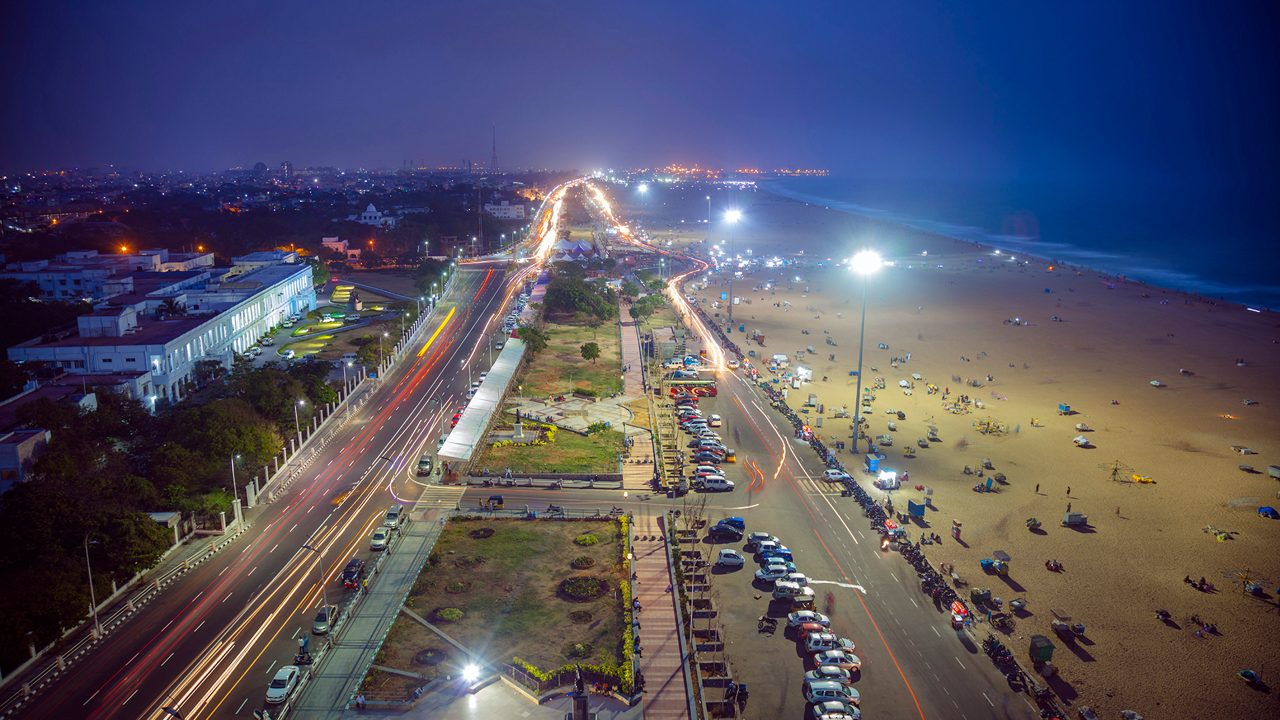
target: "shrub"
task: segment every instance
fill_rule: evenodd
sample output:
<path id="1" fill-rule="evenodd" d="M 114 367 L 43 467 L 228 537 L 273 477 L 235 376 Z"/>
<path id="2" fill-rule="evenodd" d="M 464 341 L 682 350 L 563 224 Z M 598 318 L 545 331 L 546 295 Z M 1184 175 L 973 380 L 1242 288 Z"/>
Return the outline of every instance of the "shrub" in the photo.
<path id="1" fill-rule="evenodd" d="M 448 622 L 458 622 L 463 618 L 464 614 L 462 610 L 458 608 L 451 608 L 445 608 L 437 609 L 434 614 L 437 620 Z"/>
<path id="2" fill-rule="evenodd" d="M 575 610 L 569 614 L 570 620 L 576 624 L 585 624 L 591 622 L 593 616 L 591 612 L 584 610 Z"/>
<path id="3" fill-rule="evenodd" d="M 590 643 L 584 642 L 578 642 L 567 644 L 563 652 L 566 658 L 575 659 L 580 659 L 590 657 L 594 649 Z"/>
<path id="4" fill-rule="evenodd" d="M 594 600 L 604 594 L 606 584 L 598 578 L 587 576 L 576 576 L 562 581 L 560 585 L 560 591 L 567 597 L 578 602 Z"/>
<path id="5" fill-rule="evenodd" d="M 450 594 L 460 594 L 465 592 L 470 588 L 470 583 L 465 581 L 454 581 L 445 586 L 445 591 Z"/>
<path id="6" fill-rule="evenodd" d="M 584 432 L 588 435 L 599 433 L 610 429 L 610 423 L 601 421 L 593 423 L 587 426 Z"/>
<path id="7" fill-rule="evenodd" d="M 471 531 L 467 534 L 474 539 L 485 539 L 491 537 L 495 532 L 493 528 L 483 527 Z"/>
<path id="8" fill-rule="evenodd" d="M 586 533 L 576 537 L 573 542 L 580 546 L 586 547 L 598 544 L 599 538 L 595 535 L 590 533 Z"/>
<path id="9" fill-rule="evenodd" d="M 594 558 L 583 555 L 585 556 L 580 556 L 574 559 L 571 564 L 573 568 L 581 570 L 592 567 L 596 562 Z"/>

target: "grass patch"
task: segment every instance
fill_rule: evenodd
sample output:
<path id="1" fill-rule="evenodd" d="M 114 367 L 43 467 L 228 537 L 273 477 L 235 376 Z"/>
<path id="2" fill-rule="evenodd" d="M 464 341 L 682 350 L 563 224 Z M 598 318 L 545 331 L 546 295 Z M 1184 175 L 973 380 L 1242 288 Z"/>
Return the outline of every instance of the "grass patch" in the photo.
<path id="1" fill-rule="evenodd" d="M 475 467 L 500 471 L 506 468 L 522 472 L 614 473 L 618 471 L 618 454 L 622 451 L 623 433 L 613 430 L 605 430 L 585 437 L 564 430 L 557 432 L 554 443 L 540 446 L 511 444 L 501 447 L 487 447 L 476 462 Z"/>
<path id="2" fill-rule="evenodd" d="M 484 520 L 485 526 L 496 530 L 488 539 L 476 540 L 470 534 L 477 522 L 454 519 L 445 527 L 428 563 L 409 594 L 407 606 L 422 616 L 439 616 L 451 609 L 458 609 L 462 616 L 450 621 L 448 633 L 465 646 L 496 662 L 510 662 L 516 655 L 542 668 L 556 668 L 570 662 L 592 663 L 622 662 L 623 612 L 619 583 L 627 578 L 621 560 L 623 538 L 618 521 L 556 521 Z M 423 650 L 442 646 L 441 641 L 413 619 L 403 615 L 396 620 L 381 653 L 380 664 L 423 674 L 424 666 L 413 661 Z M 593 559 L 589 577 L 572 569 L 567 560 L 575 556 Z M 595 535 L 601 542 L 588 547 L 575 546 L 574 538 L 586 534 Z M 582 597 L 567 598 L 561 593 L 564 582 L 580 578 L 571 585 Z M 481 563 L 460 568 L 456 558 L 483 558 Z M 449 590 L 465 582 L 470 589 L 460 594 Z M 449 672 L 453 657 L 440 665 L 441 671 Z"/>
<path id="3" fill-rule="evenodd" d="M 621 354 L 617 325 L 613 322 L 606 322 L 594 330 L 587 325 L 548 323 L 544 328 L 549 337 L 548 347 L 531 360 L 515 383 L 522 386 L 521 394 L 533 397 L 565 395 L 573 391 L 584 391 L 599 397 L 606 397 L 622 390 L 623 383 L 620 376 Z M 594 341 L 600 346 L 601 356 L 594 362 L 585 361 L 581 355 L 581 345 Z"/>

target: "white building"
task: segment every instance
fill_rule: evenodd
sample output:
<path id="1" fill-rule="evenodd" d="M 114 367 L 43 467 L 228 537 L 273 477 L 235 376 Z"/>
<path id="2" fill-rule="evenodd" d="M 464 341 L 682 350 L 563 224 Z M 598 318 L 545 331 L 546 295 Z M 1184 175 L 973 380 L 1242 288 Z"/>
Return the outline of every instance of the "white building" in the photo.
<path id="1" fill-rule="evenodd" d="M 310 264 L 270 264 L 236 275 L 232 270 L 134 273 L 135 291 L 101 304 L 95 312 L 78 317 L 75 330 L 54 331 L 9 348 L 8 357 L 17 363 L 42 362 L 76 375 L 113 377 L 110 383 L 134 398 L 175 402 L 184 398 L 198 362 L 211 359 L 229 367 L 235 353 L 243 353 L 271 328 L 279 325 L 289 315 L 313 310 L 317 304 Z"/>
<path id="2" fill-rule="evenodd" d="M 508 201 L 504 200 L 497 204 L 493 203 L 486 203 L 484 206 L 484 212 L 498 219 L 524 220 L 526 216 L 525 205 L 521 204 L 512 204 Z"/>
<path id="3" fill-rule="evenodd" d="M 349 216 L 349 219 L 370 226 L 388 228 L 394 228 L 398 221 L 398 217 L 390 214 L 386 214 L 380 211 L 371 203 L 367 207 L 364 212 L 356 216 Z"/>
<path id="4" fill-rule="evenodd" d="M 134 291 L 134 286 L 131 274 L 138 271 L 182 271 L 213 266 L 213 255 L 209 253 L 172 253 L 163 249 L 149 249 L 130 255 L 104 255 L 94 251 L 73 251 L 56 256 L 53 260 L 44 260 L 10 263 L 0 273 L 0 279 L 11 279 L 36 285 L 43 299 L 70 302 L 83 300 L 97 302 Z"/>

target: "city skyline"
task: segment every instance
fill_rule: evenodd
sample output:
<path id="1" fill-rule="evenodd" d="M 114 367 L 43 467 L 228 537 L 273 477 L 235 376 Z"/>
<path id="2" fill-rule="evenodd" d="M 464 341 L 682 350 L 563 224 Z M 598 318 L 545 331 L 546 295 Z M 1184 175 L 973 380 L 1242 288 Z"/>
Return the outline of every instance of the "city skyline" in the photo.
<path id="1" fill-rule="evenodd" d="M 177 7 L 164 3 L 139 3 L 131 11 L 55 4 L 5 8 L 6 93 L 21 110 L 7 114 L 2 129 L 14 142 L 0 170 L 8 175 L 41 168 L 113 165 L 149 170 L 209 170 L 291 160 L 296 166 L 382 167 L 488 165 L 494 131 L 502 164 L 511 168 L 636 167 L 682 162 L 714 167 L 822 167 L 842 176 L 1126 185 L 1135 181 L 1187 187 L 1217 183 L 1260 193 L 1275 187 L 1267 170 L 1280 156 L 1271 128 L 1280 120 L 1273 72 L 1277 56 L 1264 35 L 1275 10 L 1250 7 L 1254 22 L 1176 7 L 1160 11 L 1085 5 L 1046 13 L 1005 4 L 954 12 L 944 2 L 909 8 L 818 6 L 780 11 L 766 3 L 684 7 L 660 2 L 630 8 L 566 7 L 488 2 L 464 6 L 372 7 L 353 19 L 342 5 Z"/>

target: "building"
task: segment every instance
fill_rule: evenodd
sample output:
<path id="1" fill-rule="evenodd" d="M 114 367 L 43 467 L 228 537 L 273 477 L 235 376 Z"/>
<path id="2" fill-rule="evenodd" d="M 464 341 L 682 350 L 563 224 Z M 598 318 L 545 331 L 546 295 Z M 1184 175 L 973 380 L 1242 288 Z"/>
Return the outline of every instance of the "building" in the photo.
<path id="1" fill-rule="evenodd" d="M 499 203 L 485 203 L 483 207 L 485 213 L 496 218 L 512 220 L 524 220 L 526 216 L 525 204 L 512 204 L 508 201 L 503 200 Z"/>
<path id="2" fill-rule="evenodd" d="M 94 312 L 78 317 L 76 327 L 58 330 L 8 348 L 9 359 L 21 363 L 39 362 L 79 376 L 103 376 L 95 385 L 107 385 L 135 398 L 157 402 L 180 402 L 194 381 L 198 362 L 213 361 L 228 367 L 236 353 L 243 353 L 271 328 L 279 325 L 289 315 L 308 312 L 316 307 L 316 295 L 309 263 L 282 263 L 178 272 L 142 272 L 133 274 L 134 290 L 99 304 Z"/>
<path id="3" fill-rule="evenodd" d="M 358 260 L 361 254 L 361 248 L 350 246 L 348 240 L 342 240 L 337 237 L 326 237 L 321 240 L 322 247 L 330 252 L 342 255 L 344 259 L 349 261 Z"/>
<path id="4" fill-rule="evenodd" d="M 293 166 L 291 161 L 286 160 L 281 163 L 280 169 L 280 173 L 283 180 L 288 181 L 292 180 L 293 176 Z"/>
<path id="5" fill-rule="evenodd" d="M 187 271 L 197 268 L 214 266 L 213 253 L 172 253 L 163 249 L 148 249 L 135 254 L 103 255 L 95 251 L 74 251 L 61 254 L 52 259 L 7 264 L 0 274 L 0 279 L 11 279 L 36 285 L 43 299 L 67 302 L 82 301 L 98 302 L 134 291 L 133 272 Z"/>
<path id="6" fill-rule="evenodd" d="M 233 270 L 247 272 L 259 268 L 282 264 L 297 264 L 299 260 L 298 253 L 293 251 L 274 250 L 270 251 L 260 251 L 241 256 L 232 257 Z"/>
<path id="7" fill-rule="evenodd" d="M 371 202 L 362 214 L 354 216 L 349 216 L 348 219 L 363 224 L 375 227 L 386 228 L 394 228 L 398 222 L 398 217 L 390 214 L 385 214 L 377 209 Z"/>

